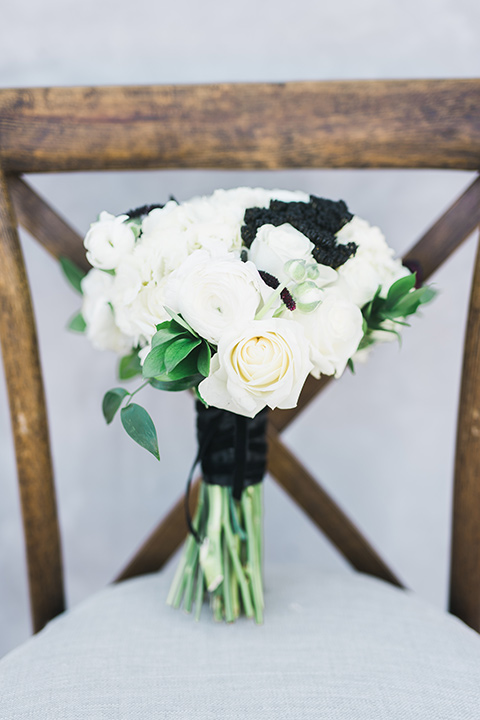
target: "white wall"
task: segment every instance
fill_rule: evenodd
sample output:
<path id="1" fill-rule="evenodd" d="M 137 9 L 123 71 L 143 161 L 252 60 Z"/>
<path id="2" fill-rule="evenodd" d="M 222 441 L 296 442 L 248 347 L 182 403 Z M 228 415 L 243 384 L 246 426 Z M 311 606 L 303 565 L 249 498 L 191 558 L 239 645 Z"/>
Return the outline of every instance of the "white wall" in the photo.
<path id="1" fill-rule="evenodd" d="M 227 3 L 219 0 L 127 3 L 106 1 L 17 0 L 3 7 L 0 28 L 0 86 L 192 82 L 259 80 L 480 76 L 480 7 L 476 0 L 407 0 L 401 3 L 372 0 L 323 3 L 310 0 Z M 441 294 L 406 333 L 401 351 L 394 345 L 378 349 L 368 365 L 331 386 L 284 436 L 343 506 L 348 509 L 410 587 L 439 606 L 445 604 L 454 428 L 464 322 L 474 250 L 473 237 L 434 278 Z M 54 263 L 31 238 L 21 233 L 38 318 L 62 526 L 69 601 L 74 604 L 109 581 L 182 490 L 195 448 L 190 397 L 152 392 L 144 401 L 157 421 L 162 455 L 161 465 L 135 446 L 117 425 L 106 428 L 99 408 L 103 392 L 115 383 L 113 356 L 92 351 L 85 339 L 67 334 L 64 326 L 79 304 Z M 345 199 L 353 211 L 381 226 L 398 253 L 403 252 L 473 177 L 467 172 L 406 171 L 169 172 L 83 174 L 31 177 L 32 184 L 83 233 L 101 208 L 117 213 L 139 203 L 164 200 L 172 192 L 178 199 L 240 184 L 282 186 Z M 29 634 L 28 606 L 18 500 L 4 380 L 0 381 L 0 656 Z M 266 538 L 268 563 L 285 560 L 344 570 L 345 564 L 271 480 L 266 482 Z"/>

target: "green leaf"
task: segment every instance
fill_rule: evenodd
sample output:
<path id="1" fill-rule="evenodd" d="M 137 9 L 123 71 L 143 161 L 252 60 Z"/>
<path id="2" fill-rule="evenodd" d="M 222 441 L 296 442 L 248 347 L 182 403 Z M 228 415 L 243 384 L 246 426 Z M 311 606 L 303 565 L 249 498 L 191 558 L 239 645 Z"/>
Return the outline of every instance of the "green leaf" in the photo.
<path id="1" fill-rule="evenodd" d="M 208 343 L 204 341 L 201 346 L 197 359 L 197 366 L 198 372 L 202 374 L 204 377 L 208 377 L 210 371 L 211 351 Z"/>
<path id="2" fill-rule="evenodd" d="M 121 421 L 124 428 L 127 433 L 135 442 L 155 456 L 160 461 L 157 436 L 154 424 L 148 412 L 142 407 L 134 403 L 130 403 L 121 410 Z"/>
<path id="3" fill-rule="evenodd" d="M 160 390 L 172 392 L 177 392 L 186 390 L 197 386 L 204 379 L 203 375 L 197 373 L 197 374 L 177 380 L 172 380 L 167 376 L 160 376 L 149 380 L 151 386 Z"/>
<path id="4" fill-rule="evenodd" d="M 187 334 L 184 328 L 173 321 L 167 321 L 158 325 L 157 326 L 157 331 L 152 339 L 152 348 L 179 337 L 191 337 L 191 335 Z"/>
<path id="5" fill-rule="evenodd" d="M 63 256 L 59 258 L 59 259 L 63 272 L 65 276 L 75 290 L 81 294 L 82 294 L 81 284 L 81 280 L 85 277 L 86 273 L 71 260 L 68 258 Z"/>
<path id="6" fill-rule="evenodd" d="M 86 328 L 86 323 L 84 318 L 81 312 L 79 312 L 73 316 L 69 322 L 67 327 L 71 330 L 76 332 L 81 333 L 85 332 Z"/>
<path id="7" fill-rule="evenodd" d="M 162 375 L 166 372 L 165 363 L 165 357 L 166 345 L 162 344 L 152 348 L 152 349 L 146 357 L 142 369 L 143 377 L 148 378 L 154 377 Z"/>
<path id="8" fill-rule="evenodd" d="M 355 370 L 354 365 L 352 358 L 349 358 L 348 362 L 347 360 L 347 365 L 352 373 L 353 374 L 355 374 Z"/>
<path id="9" fill-rule="evenodd" d="M 167 373 L 165 373 L 170 380 L 178 380 L 198 374 L 197 362 L 197 358 L 195 353 L 191 353 L 185 358 L 180 362 L 178 363 L 174 369 Z"/>
<path id="10" fill-rule="evenodd" d="M 165 306 L 166 311 L 176 323 L 185 329 L 191 334 L 196 337 L 198 337 L 198 335 L 188 323 L 178 314 L 169 308 Z"/>
<path id="11" fill-rule="evenodd" d="M 397 302 L 406 295 L 415 287 L 416 277 L 414 273 L 401 278 L 391 285 L 387 294 L 386 301 L 386 306 L 390 308 L 394 307 Z"/>
<path id="12" fill-rule="evenodd" d="M 134 350 L 132 353 L 121 358 L 118 369 L 118 375 L 121 380 L 126 380 L 142 374 L 142 369 L 139 357 L 138 356 L 138 350 Z"/>
<path id="13" fill-rule="evenodd" d="M 170 374 L 179 364 L 183 360 L 202 342 L 200 338 L 178 338 L 168 345 L 165 351 L 165 365 L 166 373 Z"/>
<path id="14" fill-rule="evenodd" d="M 418 293 L 418 291 L 412 291 L 398 302 L 390 311 L 389 315 L 397 318 L 400 317 L 405 317 L 415 313 L 422 302 L 421 297 Z"/>
<path id="15" fill-rule="evenodd" d="M 131 394 L 123 388 L 114 388 L 106 393 L 103 399 L 102 408 L 105 419 L 108 425 L 111 423 L 123 400 L 126 396 Z"/>

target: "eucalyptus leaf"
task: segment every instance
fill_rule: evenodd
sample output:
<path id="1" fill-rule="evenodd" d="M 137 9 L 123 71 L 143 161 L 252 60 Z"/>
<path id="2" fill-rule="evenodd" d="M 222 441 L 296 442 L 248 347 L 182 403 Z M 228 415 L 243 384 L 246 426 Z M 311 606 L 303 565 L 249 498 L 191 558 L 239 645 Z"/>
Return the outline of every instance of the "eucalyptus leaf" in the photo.
<path id="1" fill-rule="evenodd" d="M 198 335 L 188 323 L 183 319 L 181 315 L 178 314 L 171 309 L 165 306 L 165 310 L 171 317 L 174 321 L 185 329 L 191 334 L 196 337 L 198 337 Z"/>
<path id="2" fill-rule="evenodd" d="M 150 379 L 151 386 L 162 391 L 177 392 L 183 391 L 197 386 L 205 377 L 198 373 L 192 376 L 188 376 L 178 380 L 172 380 L 166 375 Z"/>
<path id="3" fill-rule="evenodd" d="M 163 344 L 152 348 L 152 349 L 146 357 L 142 369 L 143 377 L 150 378 L 162 375 L 166 372 L 165 363 L 165 353 L 167 345 Z"/>
<path id="4" fill-rule="evenodd" d="M 191 337 L 191 335 L 187 333 L 184 328 L 173 321 L 167 321 L 158 325 L 157 326 L 157 331 L 152 339 L 152 348 L 180 337 Z"/>
<path id="5" fill-rule="evenodd" d="M 130 394 L 128 391 L 123 388 L 114 388 L 105 394 L 102 405 L 103 414 L 107 423 L 110 424 L 123 401 L 126 396 Z"/>
<path id="6" fill-rule="evenodd" d="M 138 350 L 134 350 L 132 353 L 121 358 L 118 369 L 118 375 L 121 380 L 127 380 L 142 374 L 142 369 L 139 357 L 138 356 Z"/>
<path id="7" fill-rule="evenodd" d="M 415 274 L 410 274 L 401 278 L 391 285 L 387 294 L 386 301 L 386 306 L 390 308 L 395 306 L 398 301 L 410 292 L 414 288 L 416 280 Z"/>
<path id="8" fill-rule="evenodd" d="M 395 317 L 405 317 L 414 313 L 415 313 L 422 302 L 421 295 L 419 296 L 417 291 L 413 291 L 402 298 L 392 309 L 390 314 Z"/>
<path id="9" fill-rule="evenodd" d="M 165 363 L 166 373 L 169 374 L 202 342 L 201 338 L 178 338 L 167 346 L 165 353 Z"/>
<path id="10" fill-rule="evenodd" d="M 84 271 L 71 260 L 65 256 L 61 256 L 59 259 L 62 270 L 65 276 L 74 289 L 82 295 L 81 281 L 85 276 L 87 272 Z"/>
<path id="11" fill-rule="evenodd" d="M 142 407 L 135 403 L 131 403 L 121 409 L 121 421 L 124 428 L 128 435 L 138 444 L 152 454 L 160 461 L 157 435 L 153 421 L 147 411 Z"/>
<path id="12" fill-rule="evenodd" d="M 198 372 L 197 361 L 197 357 L 195 353 L 191 353 L 179 363 L 169 373 L 161 373 L 167 375 L 170 380 L 179 380 L 196 375 Z"/>
<path id="13" fill-rule="evenodd" d="M 71 319 L 68 324 L 68 328 L 73 331 L 80 333 L 84 333 L 86 329 L 86 323 L 81 311 L 74 316 Z"/>
<path id="14" fill-rule="evenodd" d="M 197 361 L 197 366 L 198 372 L 202 374 L 206 378 L 208 376 L 210 371 L 211 351 L 208 343 L 204 341 L 202 345 L 198 354 Z"/>

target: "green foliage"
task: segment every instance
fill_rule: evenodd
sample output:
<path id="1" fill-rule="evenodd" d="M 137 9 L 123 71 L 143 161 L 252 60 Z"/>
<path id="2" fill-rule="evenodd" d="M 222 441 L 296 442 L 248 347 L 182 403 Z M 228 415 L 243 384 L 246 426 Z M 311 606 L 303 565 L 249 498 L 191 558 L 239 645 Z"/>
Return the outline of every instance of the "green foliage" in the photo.
<path id="1" fill-rule="evenodd" d="M 114 388 L 106 393 L 103 399 L 102 408 L 105 419 L 108 425 L 110 424 L 123 401 L 126 396 L 131 395 L 128 391 L 122 388 Z"/>
<path id="2" fill-rule="evenodd" d="M 152 349 L 145 359 L 142 370 L 143 377 L 149 380 L 150 384 L 155 388 L 170 391 L 178 391 L 197 386 L 202 379 L 208 375 L 210 369 L 211 347 L 207 341 L 198 336 L 183 318 L 172 311 L 168 310 L 172 320 L 159 324 L 156 333 L 152 339 Z"/>
<path id="3" fill-rule="evenodd" d="M 128 435 L 138 444 L 155 456 L 157 460 L 160 460 L 157 436 L 154 424 L 148 412 L 142 407 L 134 403 L 129 403 L 121 411 L 121 421 L 124 428 Z"/>
<path id="4" fill-rule="evenodd" d="M 74 289 L 82 295 L 81 282 L 86 273 L 71 260 L 68 258 L 63 256 L 59 258 L 59 259 L 62 270 L 65 276 Z"/>
<path id="5" fill-rule="evenodd" d="M 400 335 L 395 329 L 385 326 L 385 321 L 390 321 L 401 326 L 408 326 L 405 318 L 415 313 L 421 305 L 428 303 L 435 297 L 436 291 L 428 285 L 414 290 L 416 275 L 412 273 L 392 284 L 385 298 L 380 297 L 381 288 L 379 287 L 373 299 L 362 308 L 364 320 L 364 336 L 359 346 L 359 350 L 366 348 L 375 342 L 373 334 L 376 331 L 390 332 L 396 335 L 400 339 Z"/>
<path id="6" fill-rule="evenodd" d="M 122 357 L 119 363 L 118 372 L 119 379 L 124 380 L 130 379 L 142 374 L 142 369 L 139 357 L 138 356 L 138 348 L 133 350 L 131 354 Z"/>
<path id="7" fill-rule="evenodd" d="M 67 328 L 73 331 L 80 333 L 84 333 L 86 329 L 86 323 L 84 318 L 81 312 L 79 312 L 74 316 L 73 316 L 69 322 Z"/>

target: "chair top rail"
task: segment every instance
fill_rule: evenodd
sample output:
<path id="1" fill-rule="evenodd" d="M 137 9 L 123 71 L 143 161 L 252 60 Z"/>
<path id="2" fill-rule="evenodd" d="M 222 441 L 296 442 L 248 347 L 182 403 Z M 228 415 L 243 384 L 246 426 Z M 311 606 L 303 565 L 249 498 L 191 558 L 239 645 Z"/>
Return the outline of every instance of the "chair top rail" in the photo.
<path id="1" fill-rule="evenodd" d="M 25 88 L 0 90 L 0 162 L 7 173 L 15 173 L 154 168 L 205 168 L 254 169 L 342 167 L 363 168 L 443 168 L 475 170 L 480 168 L 480 79 L 447 79 L 443 80 L 397 80 L 219 84 L 201 85 Z"/>

